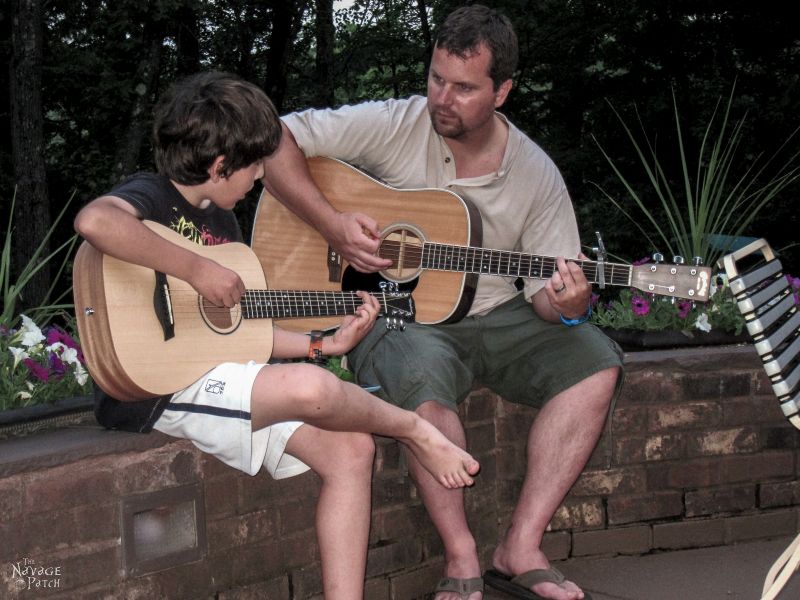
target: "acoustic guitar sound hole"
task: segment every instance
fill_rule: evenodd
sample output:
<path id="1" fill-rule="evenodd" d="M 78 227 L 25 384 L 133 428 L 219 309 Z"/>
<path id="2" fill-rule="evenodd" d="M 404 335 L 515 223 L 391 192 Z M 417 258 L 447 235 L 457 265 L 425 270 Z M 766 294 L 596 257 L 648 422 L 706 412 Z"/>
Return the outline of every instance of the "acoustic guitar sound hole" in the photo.
<path id="1" fill-rule="evenodd" d="M 242 319 L 240 305 L 230 308 L 216 306 L 200 296 L 199 300 L 201 313 L 206 324 L 214 331 L 221 334 L 227 334 L 235 331 Z"/>
<path id="2" fill-rule="evenodd" d="M 407 282 L 419 277 L 422 269 L 422 258 L 424 242 L 424 236 L 417 228 L 406 224 L 389 226 L 382 234 L 380 247 L 378 253 L 380 257 L 392 260 L 393 264 L 388 268 L 380 272 L 386 279 L 400 283 Z"/>

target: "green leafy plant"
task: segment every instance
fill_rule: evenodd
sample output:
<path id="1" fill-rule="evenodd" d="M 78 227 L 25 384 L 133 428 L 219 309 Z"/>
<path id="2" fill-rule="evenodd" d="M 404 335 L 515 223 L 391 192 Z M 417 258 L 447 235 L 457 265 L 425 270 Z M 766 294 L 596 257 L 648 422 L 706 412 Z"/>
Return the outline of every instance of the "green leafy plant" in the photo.
<path id="1" fill-rule="evenodd" d="M 327 358 L 326 362 L 323 366 L 344 381 L 353 382 L 355 381 L 355 377 L 353 373 L 342 365 L 343 357 L 341 356 L 332 356 Z"/>
<path id="2" fill-rule="evenodd" d="M 66 210 L 71 202 L 72 197 L 64 206 L 41 241 L 22 271 L 12 283 L 11 278 L 11 265 L 14 210 L 16 195 L 12 199 L 10 217 L 8 221 L 5 240 L 0 258 L 0 291 L 3 300 L 2 311 L 0 315 L 0 325 L 10 329 L 20 317 L 16 312 L 16 307 L 25 287 L 34 275 L 42 269 L 44 265 L 60 258 L 60 265 L 40 306 L 27 310 L 30 316 L 40 322 L 46 322 L 62 311 L 72 308 L 72 304 L 63 302 L 71 293 L 71 286 L 56 295 L 56 287 L 69 263 L 72 252 L 78 238 L 74 235 L 45 256 L 45 250 Z"/>
<path id="3" fill-rule="evenodd" d="M 677 136 L 677 157 L 681 166 L 681 174 L 674 179 L 679 183 L 673 184 L 671 176 L 665 171 L 654 144 L 648 136 L 640 118 L 639 123 L 643 139 L 642 144 L 616 109 L 609 103 L 627 135 L 650 184 L 649 191 L 636 189 L 595 137 L 597 145 L 638 210 L 632 215 L 616 198 L 595 183 L 601 193 L 637 227 L 654 248 L 665 248 L 672 254 L 687 258 L 700 257 L 707 264 L 712 265 L 731 248 L 737 237 L 747 234 L 748 228 L 765 206 L 800 177 L 799 151 L 794 152 L 779 167 L 774 164 L 800 128 L 795 129 L 773 155 L 762 162 L 760 154 L 745 168 L 740 167 L 737 152 L 741 143 L 747 115 L 731 124 L 731 112 L 734 96 L 735 84 L 725 105 L 719 100 L 706 127 L 700 143 L 698 156 L 693 160 L 688 156 L 684 142 L 680 117 L 674 91 L 672 95 L 675 127 Z M 642 215 L 647 226 L 642 224 Z"/>

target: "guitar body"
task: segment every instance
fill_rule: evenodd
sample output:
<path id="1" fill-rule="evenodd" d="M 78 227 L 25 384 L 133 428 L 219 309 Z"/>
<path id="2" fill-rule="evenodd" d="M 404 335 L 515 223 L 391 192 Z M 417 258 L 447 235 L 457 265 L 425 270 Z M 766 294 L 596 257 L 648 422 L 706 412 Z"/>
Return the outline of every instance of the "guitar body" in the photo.
<path id="1" fill-rule="evenodd" d="M 344 212 L 362 212 L 376 219 L 380 227 L 386 227 L 400 219 L 413 223 L 425 223 L 421 228 L 426 238 L 457 245 L 480 245 L 482 241 L 480 214 L 470 204 L 451 191 L 435 189 L 400 190 L 383 184 L 345 163 L 331 158 L 315 157 L 307 160 L 311 175 L 330 203 L 338 210 Z M 346 271 L 352 270 L 343 259 L 331 251 L 325 239 L 314 229 L 265 190 L 261 195 L 253 228 L 251 245 L 260 262 L 267 279 L 274 288 L 300 289 L 341 290 Z M 425 323 L 455 322 L 465 316 L 471 305 L 477 283 L 477 274 L 447 271 L 426 271 L 423 276 L 400 287 L 413 292 L 417 321 Z M 298 331 L 329 328 L 338 324 L 338 320 L 325 317 L 294 319 L 280 322 L 281 327 Z"/>
<path id="2" fill-rule="evenodd" d="M 170 394 L 185 387 L 222 362 L 266 361 L 272 352 L 272 327 L 269 319 L 242 319 L 238 307 L 228 310 L 206 306 L 193 288 L 184 281 L 166 276 L 174 322 L 172 336 L 166 339 L 164 325 L 159 319 L 154 305 L 155 273 L 149 269 L 121 261 L 101 253 L 87 242 L 83 242 L 78 251 L 74 265 L 74 296 L 77 322 L 83 351 L 92 377 L 105 392 L 121 401 L 147 398 Z M 215 246 L 199 246 L 167 228 L 152 222 L 145 222 L 149 227 L 172 242 L 216 261 L 237 272 L 247 288 L 266 289 L 266 281 L 258 259 L 245 244 L 232 243 Z"/>

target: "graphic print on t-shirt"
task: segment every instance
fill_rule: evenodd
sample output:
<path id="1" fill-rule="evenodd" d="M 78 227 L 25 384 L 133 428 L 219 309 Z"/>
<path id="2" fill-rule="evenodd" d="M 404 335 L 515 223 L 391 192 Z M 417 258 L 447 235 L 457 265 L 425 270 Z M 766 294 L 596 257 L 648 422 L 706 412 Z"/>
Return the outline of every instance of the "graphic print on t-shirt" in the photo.
<path id="1" fill-rule="evenodd" d="M 203 246 L 212 246 L 231 242 L 229 238 L 223 236 L 219 237 L 213 235 L 204 223 L 199 228 L 194 222 L 187 220 L 185 216 L 180 215 L 170 223 L 169 227 L 180 235 L 186 239 Z"/>

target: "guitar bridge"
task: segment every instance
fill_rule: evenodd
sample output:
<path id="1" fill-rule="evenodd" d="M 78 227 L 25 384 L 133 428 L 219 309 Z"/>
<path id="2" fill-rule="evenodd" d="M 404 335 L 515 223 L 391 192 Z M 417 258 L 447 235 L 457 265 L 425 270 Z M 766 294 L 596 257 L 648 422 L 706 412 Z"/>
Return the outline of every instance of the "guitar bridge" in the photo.
<path id="1" fill-rule="evenodd" d="M 153 301 L 155 315 L 162 329 L 165 341 L 171 339 L 175 336 L 174 325 L 174 319 L 170 295 L 170 291 L 166 275 L 160 272 L 155 272 L 155 285 Z"/>
<path id="2" fill-rule="evenodd" d="M 337 283 L 341 281 L 342 277 L 342 256 L 330 246 L 328 246 L 327 260 L 329 281 Z"/>

